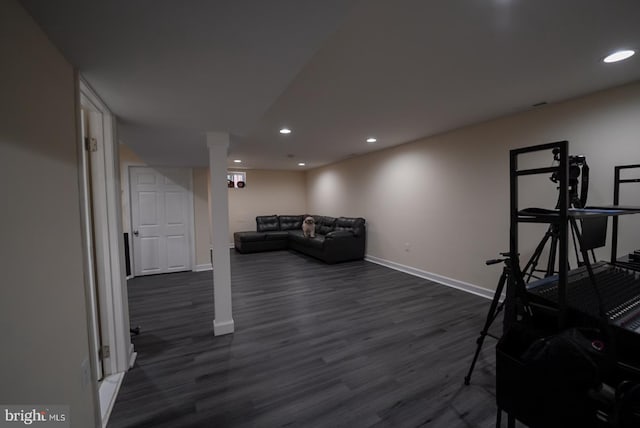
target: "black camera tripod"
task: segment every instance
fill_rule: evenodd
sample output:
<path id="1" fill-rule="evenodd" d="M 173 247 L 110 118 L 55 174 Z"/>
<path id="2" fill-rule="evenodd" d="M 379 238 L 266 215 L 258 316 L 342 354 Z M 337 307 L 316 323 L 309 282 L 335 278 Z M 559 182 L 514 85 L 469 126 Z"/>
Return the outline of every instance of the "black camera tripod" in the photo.
<path id="1" fill-rule="evenodd" d="M 529 282 L 532 279 L 541 279 L 535 273 L 544 273 L 543 277 L 548 277 L 555 274 L 556 255 L 558 250 L 559 234 L 559 228 L 558 224 L 551 224 L 522 271 L 525 282 Z M 583 155 L 577 156 L 570 155 L 569 158 L 568 196 L 569 208 L 584 208 L 587 201 L 589 183 L 589 167 Z M 580 232 L 577 227 L 576 223 L 572 221 L 570 229 L 573 241 L 573 245 L 579 266 L 583 264 L 580 260 L 576 238 Z M 550 245 L 546 268 L 543 270 L 537 267 L 546 245 L 550 240 Z M 558 183 L 560 179 L 555 171 L 550 178 L 551 182 Z M 554 161 L 559 161 L 559 150 L 553 149 Z M 560 194 L 556 206 L 556 211 L 560 206 Z M 580 176 L 582 176 L 582 183 L 580 184 Z M 578 187 L 580 187 L 580 193 L 578 193 Z M 566 270 L 570 270 L 569 265 Z"/>
<path id="2" fill-rule="evenodd" d="M 469 385 L 471 376 L 478 358 L 486 336 L 489 336 L 498 339 L 499 338 L 489 333 L 489 329 L 497 317 L 504 307 L 505 301 L 499 302 L 505 285 L 513 273 L 512 270 L 510 254 L 509 252 L 504 252 L 499 254 L 504 258 L 487 260 L 485 265 L 491 265 L 503 262 L 505 264 L 492 300 L 488 314 L 483 328 L 479 336 L 476 341 L 477 347 L 470 367 L 468 373 L 464 379 L 464 384 Z"/>

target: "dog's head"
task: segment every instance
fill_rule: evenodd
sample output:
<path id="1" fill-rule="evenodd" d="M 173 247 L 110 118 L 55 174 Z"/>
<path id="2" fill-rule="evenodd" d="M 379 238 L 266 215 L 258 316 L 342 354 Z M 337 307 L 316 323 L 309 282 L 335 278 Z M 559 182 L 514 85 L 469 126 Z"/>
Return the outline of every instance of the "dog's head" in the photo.
<path id="1" fill-rule="evenodd" d="M 315 224 L 315 221 L 313 217 L 307 217 L 306 219 L 305 217 L 304 223 L 308 225 L 312 225 Z"/>

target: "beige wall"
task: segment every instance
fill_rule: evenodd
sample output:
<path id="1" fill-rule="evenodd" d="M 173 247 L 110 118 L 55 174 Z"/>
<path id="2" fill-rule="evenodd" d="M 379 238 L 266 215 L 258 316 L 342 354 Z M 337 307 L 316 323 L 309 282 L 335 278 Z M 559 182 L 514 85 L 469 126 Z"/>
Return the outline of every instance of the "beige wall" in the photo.
<path id="1" fill-rule="evenodd" d="M 194 222 L 195 243 L 196 265 L 206 265 L 211 263 L 210 253 L 211 241 L 210 215 L 209 198 L 209 172 L 208 168 L 193 168 L 193 175 Z"/>
<path id="2" fill-rule="evenodd" d="M 550 105 L 523 113 L 472 126 L 310 171 L 307 176 L 307 207 L 309 211 L 330 215 L 364 216 L 368 224 L 368 255 L 488 288 L 495 288 L 501 266 L 485 267 L 484 261 L 508 250 L 509 198 L 509 149 L 569 139 L 571 154 L 585 154 L 591 167 L 590 203 L 612 204 L 613 167 L 620 164 L 640 163 L 640 84 L 636 83 L 555 105 Z M 521 206 L 554 205 L 557 195 L 556 186 L 545 177 L 523 180 Z M 624 252 L 640 247 L 640 219 L 636 217 L 623 220 L 620 249 Z M 545 228 L 538 225 L 521 226 L 523 237 L 523 259 L 528 259 L 530 251 L 541 238 Z M 640 185 L 628 184 L 622 195 L 622 203 L 640 206 Z M 551 156 L 538 157 L 545 167 L 551 164 Z M 600 258 L 608 257 L 608 249 L 597 252 Z"/>
<path id="3" fill-rule="evenodd" d="M 210 264 L 210 259 L 209 251 L 210 245 L 210 237 L 208 197 L 208 168 L 192 168 L 193 186 L 194 221 L 195 247 L 196 266 Z M 121 182 L 123 230 L 130 233 L 130 221 L 131 217 L 130 206 L 130 199 L 128 190 L 124 187 L 128 185 L 128 166 L 148 166 L 146 162 L 135 153 L 134 151 L 124 144 L 119 144 L 119 155 L 121 175 Z"/>
<path id="4" fill-rule="evenodd" d="M 230 242 L 233 242 L 233 233 L 237 231 L 255 230 L 256 226 L 255 221 L 255 216 L 276 214 L 283 215 L 305 214 L 306 210 L 306 200 L 305 173 L 296 171 L 282 171 L 246 170 L 246 187 L 241 189 L 229 189 Z"/>
<path id="5" fill-rule="evenodd" d="M 304 172 L 253 170 L 246 170 L 246 187 L 241 189 L 229 189 L 229 227 L 230 231 L 229 242 L 233 245 L 233 233 L 238 231 L 255 230 L 255 217 L 260 215 L 283 214 L 302 214 L 306 212 L 306 200 L 305 177 Z M 209 194 L 209 168 L 194 168 L 194 191 L 196 250 L 197 265 L 210 263 L 210 248 L 211 242 Z"/>
<path id="6" fill-rule="evenodd" d="M 132 149 L 127 146 L 123 144 L 119 144 L 119 156 L 120 164 L 143 165 L 147 165 Z"/>
<path id="7" fill-rule="evenodd" d="M 89 358 L 89 351 L 81 237 L 78 162 L 77 156 L 76 81 L 73 70 L 26 12 L 15 0 L 0 1 L 0 148 L 0 183 L 3 200 L 0 255 L 2 276 L 0 291 L 0 342 L 0 404 L 66 404 L 71 406 L 72 427 L 93 427 L 96 415 L 95 396 L 91 384 L 83 385 L 81 367 Z"/>
<path id="8" fill-rule="evenodd" d="M 247 187 L 240 189 L 229 189 L 229 226 L 230 230 L 229 243 L 233 244 L 233 233 L 237 231 L 255 230 L 255 217 L 259 215 L 282 214 L 302 214 L 306 212 L 306 199 L 305 174 L 300 171 L 280 171 L 246 170 Z M 193 188 L 195 248 L 196 266 L 201 268 L 210 263 L 211 230 L 210 226 L 209 175 L 209 168 L 193 168 Z M 120 168 L 126 175 L 127 165 L 145 165 L 144 161 L 126 146 L 120 144 Z M 123 197 L 123 225 L 124 231 L 130 231 L 130 212 L 127 194 L 123 187 L 122 191 Z M 122 177 L 122 184 L 129 182 Z"/>

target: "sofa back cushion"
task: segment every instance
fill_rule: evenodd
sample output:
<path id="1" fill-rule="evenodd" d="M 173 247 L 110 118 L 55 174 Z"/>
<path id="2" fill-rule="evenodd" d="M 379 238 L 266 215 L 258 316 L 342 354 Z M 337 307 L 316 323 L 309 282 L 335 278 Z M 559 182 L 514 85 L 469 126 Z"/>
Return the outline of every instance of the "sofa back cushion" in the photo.
<path id="1" fill-rule="evenodd" d="M 322 235 L 326 235 L 334 230 L 335 224 L 336 219 L 334 217 L 322 216 L 314 216 L 316 223 L 315 228 L 316 232 Z"/>
<path id="2" fill-rule="evenodd" d="M 279 220 L 277 215 L 270 216 L 256 216 L 256 228 L 257 232 L 261 232 L 276 231 L 280 230 Z"/>
<path id="3" fill-rule="evenodd" d="M 280 230 L 284 231 L 293 230 L 302 230 L 303 215 L 283 215 L 279 216 Z"/>
<path id="4" fill-rule="evenodd" d="M 355 236 L 359 236 L 365 233 L 365 218 L 355 218 L 339 217 L 335 223 L 335 231 L 351 231 Z"/>

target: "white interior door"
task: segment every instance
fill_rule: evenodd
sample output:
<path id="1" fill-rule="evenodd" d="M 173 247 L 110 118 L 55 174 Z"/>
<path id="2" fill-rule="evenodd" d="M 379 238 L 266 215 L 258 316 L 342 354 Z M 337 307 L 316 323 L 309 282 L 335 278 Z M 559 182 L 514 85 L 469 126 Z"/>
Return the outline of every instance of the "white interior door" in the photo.
<path id="1" fill-rule="evenodd" d="M 192 270 L 191 237 L 193 215 L 191 187 L 191 169 L 172 168 L 130 167 L 130 175 L 132 226 L 133 237 L 134 269 L 135 275 L 145 275 Z"/>

